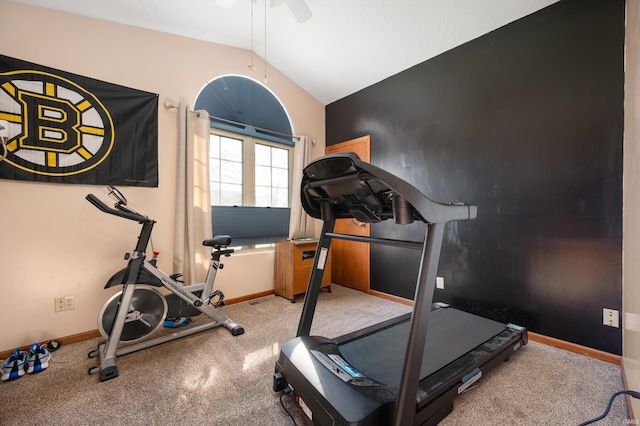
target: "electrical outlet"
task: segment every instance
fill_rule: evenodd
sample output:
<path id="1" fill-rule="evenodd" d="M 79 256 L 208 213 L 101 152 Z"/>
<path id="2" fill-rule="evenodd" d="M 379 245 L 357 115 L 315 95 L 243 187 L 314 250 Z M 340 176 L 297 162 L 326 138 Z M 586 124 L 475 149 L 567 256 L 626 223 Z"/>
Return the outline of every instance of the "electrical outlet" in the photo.
<path id="1" fill-rule="evenodd" d="M 444 289 L 444 278 L 442 277 L 436 277 L 436 288 L 439 289 Z"/>
<path id="2" fill-rule="evenodd" d="M 54 298 L 54 312 L 60 312 L 68 310 L 72 310 L 75 309 L 75 296 L 68 296 L 62 297 Z"/>
<path id="3" fill-rule="evenodd" d="M 63 299 L 65 299 L 65 310 L 71 310 L 75 309 L 75 297 L 73 296 L 67 296 Z"/>
<path id="4" fill-rule="evenodd" d="M 54 312 L 60 312 L 65 310 L 65 298 L 55 298 L 54 301 Z"/>
<path id="5" fill-rule="evenodd" d="M 610 327 L 619 328 L 619 311 L 605 308 L 603 310 L 603 324 Z"/>

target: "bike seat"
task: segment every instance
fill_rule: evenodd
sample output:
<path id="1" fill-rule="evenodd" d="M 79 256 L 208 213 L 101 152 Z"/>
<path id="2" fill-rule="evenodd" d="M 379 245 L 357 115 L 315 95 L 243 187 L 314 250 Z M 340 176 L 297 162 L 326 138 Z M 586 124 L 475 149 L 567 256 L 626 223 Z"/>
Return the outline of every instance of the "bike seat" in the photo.
<path id="1" fill-rule="evenodd" d="M 205 246 L 213 247 L 217 249 L 222 248 L 220 247 L 225 247 L 231 244 L 232 238 L 228 235 L 217 235 L 212 238 L 204 240 L 202 244 Z"/>

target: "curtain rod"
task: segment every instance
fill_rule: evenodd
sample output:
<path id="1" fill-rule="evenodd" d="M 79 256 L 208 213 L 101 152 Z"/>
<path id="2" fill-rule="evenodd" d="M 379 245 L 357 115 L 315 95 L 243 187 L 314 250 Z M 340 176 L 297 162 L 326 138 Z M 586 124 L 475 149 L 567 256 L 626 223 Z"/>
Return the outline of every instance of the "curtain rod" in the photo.
<path id="1" fill-rule="evenodd" d="M 274 135 L 300 140 L 300 136 L 292 135 L 270 130 L 247 124 L 237 122 L 219 117 L 214 116 L 210 116 L 210 119 L 216 120 L 235 125 L 252 128 L 252 129 L 270 133 Z M 165 108 L 170 109 L 179 107 L 175 105 L 172 102 L 167 100 L 164 103 Z M 199 113 L 196 111 L 189 111 L 196 114 L 197 114 L 199 118 Z M 315 145 L 315 140 L 311 142 Z"/>
<path id="2" fill-rule="evenodd" d="M 166 99 L 163 105 L 166 109 L 178 109 L 179 106 L 176 105 L 172 102 Z M 195 114 L 198 118 L 200 117 L 200 113 L 197 111 L 188 111 L 191 113 Z"/>

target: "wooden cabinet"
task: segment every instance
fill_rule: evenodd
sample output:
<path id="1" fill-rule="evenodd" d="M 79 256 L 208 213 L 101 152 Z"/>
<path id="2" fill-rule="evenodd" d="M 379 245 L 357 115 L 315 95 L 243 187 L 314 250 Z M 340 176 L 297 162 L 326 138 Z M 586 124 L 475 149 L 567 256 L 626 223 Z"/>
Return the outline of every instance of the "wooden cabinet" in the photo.
<path id="1" fill-rule="evenodd" d="M 280 240 L 275 242 L 275 259 L 274 278 L 275 294 L 289 299 L 292 303 L 295 302 L 295 296 L 306 292 L 316 252 L 317 240 Z M 331 279 L 331 257 L 329 252 L 324 263 L 324 272 L 321 287 L 326 288 L 330 291 Z"/>

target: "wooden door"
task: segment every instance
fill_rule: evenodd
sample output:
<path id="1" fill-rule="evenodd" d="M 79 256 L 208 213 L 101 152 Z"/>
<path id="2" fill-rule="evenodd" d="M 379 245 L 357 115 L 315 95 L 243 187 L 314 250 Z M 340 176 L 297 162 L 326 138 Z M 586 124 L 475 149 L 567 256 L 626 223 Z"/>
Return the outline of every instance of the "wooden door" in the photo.
<path id="1" fill-rule="evenodd" d="M 356 289 L 368 293 L 370 284 L 370 245 L 366 243 L 333 239 L 331 243 L 332 261 L 331 277 L 333 283 Z M 330 154 L 340 152 L 355 152 L 364 162 L 370 162 L 370 137 L 368 135 L 327 147 L 325 153 Z M 370 224 L 360 222 L 355 219 L 338 219 L 333 232 L 356 235 L 370 236 Z"/>

